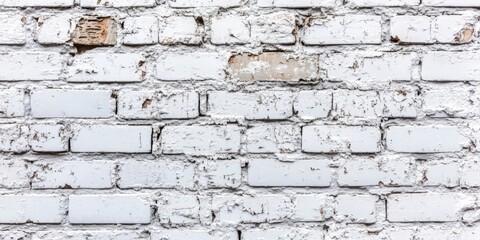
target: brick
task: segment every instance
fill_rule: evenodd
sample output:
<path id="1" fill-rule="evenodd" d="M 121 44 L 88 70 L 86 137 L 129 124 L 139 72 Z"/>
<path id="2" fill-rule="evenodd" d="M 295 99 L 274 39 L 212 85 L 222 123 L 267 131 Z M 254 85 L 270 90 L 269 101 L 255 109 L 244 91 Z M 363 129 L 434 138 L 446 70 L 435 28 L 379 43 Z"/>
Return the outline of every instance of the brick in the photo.
<path id="1" fill-rule="evenodd" d="M 459 186 L 460 176 L 460 166 L 455 162 L 449 163 L 441 162 L 439 163 L 431 163 L 421 168 L 421 172 L 419 175 L 419 180 L 423 185 L 428 186 L 443 186 L 452 187 Z"/>
<path id="2" fill-rule="evenodd" d="M 69 200 L 69 222 L 72 224 L 146 224 L 150 222 L 150 216 L 151 212 L 149 202 L 136 195 L 128 195 L 115 194 L 111 195 L 70 195 Z"/>
<path id="3" fill-rule="evenodd" d="M 344 163 L 339 166 L 338 177 L 338 184 L 343 187 L 377 186 L 412 186 L 413 184 L 412 178 L 414 174 L 413 170 L 414 162 L 410 159 L 406 159 L 395 157 L 377 157 L 375 158 L 370 158 L 348 159 L 344 161 Z"/>
<path id="4" fill-rule="evenodd" d="M 85 83 L 94 82 L 111 83 L 118 82 L 122 83 L 131 82 L 140 82 L 144 80 L 146 75 L 145 60 L 143 56 L 139 54 L 129 53 L 115 53 L 111 54 L 99 53 L 86 53 L 77 56 L 73 59 L 73 63 L 69 66 L 68 70 L 69 76 L 67 80 L 70 82 L 76 82 Z"/>
<path id="5" fill-rule="evenodd" d="M 250 196 L 220 195 L 215 195 L 212 200 L 213 211 L 216 215 L 215 222 L 231 224 L 242 223 L 273 223 L 282 222 L 289 218 L 293 214 L 291 198 L 280 195 L 263 195 L 254 197 Z"/>
<path id="6" fill-rule="evenodd" d="M 113 153 L 117 152 L 126 153 L 150 153 L 152 148 L 152 128 L 149 126 L 122 126 L 94 125 L 88 126 L 76 126 L 74 129 L 74 134 L 70 142 L 72 152 L 98 152 Z"/>
<path id="7" fill-rule="evenodd" d="M 172 91 L 165 92 L 153 91 L 141 91 L 121 90 L 118 95 L 118 116 L 128 119 L 189 119 L 199 117 L 199 93 L 191 91 L 186 92 Z"/>
<path id="8" fill-rule="evenodd" d="M 116 44 L 117 32 L 117 24 L 115 20 L 109 17 L 89 17 L 85 18 L 81 18 L 78 22 L 74 32 L 72 40 L 74 44 L 80 45 L 91 46 L 112 46 Z"/>
<path id="9" fill-rule="evenodd" d="M 242 173 L 241 162 L 238 160 L 228 160 L 223 161 L 204 161 L 198 166 L 199 172 L 199 185 L 205 188 L 236 188 L 240 186 L 242 182 Z"/>
<path id="10" fill-rule="evenodd" d="M 447 94 L 444 86 L 430 86 L 428 87 L 422 88 L 422 110 L 427 116 L 440 118 L 447 117 L 469 117 L 473 116 L 477 113 L 474 93 L 474 89 L 464 87 L 464 86 L 450 86 Z"/>
<path id="11" fill-rule="evenodd" d="M 123 7 L 152 7 L 156 5 L 155 0 L 80 0 L 80 6 L 87 8 L 102 7 L 114 7 L 118 8 Z"/>
<path id="12" fill-rule="evenodd" d="M 237 231 L 232 230 L 228 229 L 222 229 L 221 231 L 205 230 L 178 229 L 167 229 L 169 230 L 153 231 L 151 234 L 151 240 L 162 240 L 166 239 L 171 240 L 182 240 L 191 238 L 197 240 L 239 240 L 237 236 Z"/>
<path id="13" fill-rule="evenodd" d="M 20 81 L 29 80 L 33 81 L 48 80 L 57 80 L 62 79 L 62 72 L 65 58 L 61 55 L 57 53 L 37 52 L 16 52 L 14 53 L 6 53 L 0 54 L 0 81 Z"/>
<path id="14" fill-rule="evenodd" d="M 428 81 L 480 81 L 480 58 L 476 52 L 443 52 L 439 51 L 437 52 L 429 52 L 424 55 L 422 61 L 422 79 Z"/>
<path id="15" fill-rule="evenodd" d="M 439 126 L 433 125 L 431 126 L 395 126 L 391 127 L 386 130 L 386 140 L 388 149 L 397 152 L 426 153 L 459 152 L 469 144 L 469 140 L 463 135 L 457 127 L 449 126 Z"/>
<path id="16" fill-rule="evenodd" d="M 39 18 L 37 25 L 37 39 L 40 44 L 51 45 L 59 44 L 63 44 L 70 40 L 73 29 L 73 26 L 71 16 L 64 14 L 55 15 L 43 16 Z"/>
<path id="17" fill-rule="evenodd" d="M 302 136 L 302 149 L 304 152 L 315 153 L 335 153 L 340 152 L 363 153 L 374 153 L 380 151 L 380 147 L 381 135 L 380 130 L 376 127 L 350 126 L 330 126 L 307 126 L 303 127 Z"/>
<path id="18" fill-rule="evenodd" d="M 145 161 L 124 161 L 120 166 L 118 172 L 119 179 L 117 182 L 118 187 L 123 189 L 134 188 L 185 188 L 192 189 L 194 186 L 195 166 L 192 164 L 175 161 L 163 161 L 159 162 Z"/>
<path id="19" fill-rule="evenodd" d="M 0 39 L 0 44 L 11 45 L 20 45 L 26 43 L 26 36 L 27 34 L 26 30 L 26 26 L 27 17 L 17 14 L 16 15 L 7 13 L 0 14 L 0 32 L 1 30 Z"/>
<path id="20" fill-rule="evenodd" d="M 311 160 L 298 160 L 291 162 L 282 162 L 275 160 L 265 159 L 249 160 L 248 173 L 248 184 L 251 186 L 281 186 L 304 187 L 329 187 L 332 177 L 332 172 L 329 167 L 329 163 L 325 161 Z"/>
<path id="21" fill-rule="evenodd" d="M 202 215 L 202 209 L 208 205 L 204 203 L 206 199 L 203 197 L 199 197 L 192 195 L 172 195 L 170 196 L 165 196 L 160 199 L 158 205 L 158 211 L 160 222 L 161 224 L 178 225 L 184 225 L 200 223 L 202 218 L 204 218 Z M 210 210 L 207 211 L 211 214 Z"/>
<path id="22" fill-rule="evenodd" d="M 300 91 L 297 95 L 295 99 L 294 106 L 294 111 L 296 115 L 303 119 L 307 120 L 311 120 L 320 118 L 324 118 L 328 117 L 332 109 L 332 104 L 333 100 L 331 91 Z"/>
<path id="23" fill-rule="evenodd" d="M 201 17 L 196 18 L 194 17 L 172 16 L 165 19 L 160 19 L 159 43 L 167 45 L 176 44 L 199 45 L 203 42 L 203 36 L 205 35 L 203 21 Z"/>
<path id="24" fill-rule="evenodd" d="M 296 41 L 296 18 L 295 14 L 287 12 L 276 12 L 278 13 L 267 14 L 252 18 L 250 20 L 252 27 L 252 38 L 262 43 L 271 44 L 294 44 Z"/>
<path id="25" fill-rule="evenodd" d="M 30 177 L 29 179 L 30 173 L 27 163 L 22 161 L 2 161 L 0 164 L 0 188 L 8 188 L 12 189 L 19 188 L 30 188 Z"/>
<path id="26" fill-rule="evenodd" d="M 472 239 L 480 233 L 480 229 L 477 227 L 464 227 L 466 228 L 459 227 L 452 232 L 452 228 L 437 226 L 428 225 L 426 226 L 411 228 L 394 228 L 390 229 L 391 231 L 387 232 L 386 236 L 390 236 L 391 240 L 412 239 L 440 239 L 444 240 L 457 239 L 465 240 Z"/>
<path id="27" fill-rule="evenodd" d="M 424 0 L 422 3 L 427 6 L 444 7 L 479 7 L 480 5 L 480 4 L 478 1 L 474 0 L 465 0 L 460 2 L 455 0 Z"/>
<path id="28" fill-rule="evenodd" d="M 211 29 L 211 42 L 218 45 L 225 44 L 243 44 L 247 43 L 251 41 L 250 34 L 250 24 L 245 17 L 234 16 L 228 15 L 230 16 L 221 16 L 212 18 Z"/>
<path id="29" fill-rule="evenodd" d="M 322 230 L 293 227 L 281 227 L 283 228 L 267 229 L 250 229 L 243 231 L 242 238 L 241 240 L 253 239 L 257 240 L 264 239 L 279 239 L 300 240 L 311 240 L 320 239 L 324 238 L 324 234 Z"/>
<path id="30" fill-rule="evenodd" d="M 435 35 L 436 41 L 440 43 L 454 43 L 459 44 L 470 43 L 475 37 L 475 33 L 478 29 L 477 25 L 479 20 L 473 16 L 451 15 L 437 16 L 434 21 L 434 27 L 433 31 Z"/>
<path id="31" fill-rule="evenodd" d="M 181 54 L 177 53 L 167 53 L 161 56 L 157 61 L 156 73 L 158 79 L 166 81 L 207 80 L 225 80 L 226 57 L 215 53 L 209 53 L 203 52 L 201 53 L 185 53 Z"/>
<path id="32" fill-rule="evenodd" d="M 387 1 L 383 0 L 348 0 L 347 3 L 349 6 L 360 7 L 379 7 L 377 6 L 394 7 L 415 6 L 420 4 L 420 0 L 391 0 Z"/>
<path id="33" fill-rule="evenodd" d="M 237 7 L 241 5 L 241 0 L 169 0 L 169 6 L 175 8 L 184 8 L 205 7 L 220 7 L 224 8 Z"/>
<path id="34" fill-rule="evenodd" d="M 31 149 L 36 152 L 65 152 L 69 150 L 69 142 L 68 133 L 63 125 L 40 124 L 30 125 L 31 142 L 30 140 Z"/>
<path id="35" fill-rule="evenodd" d="M 31 113 L 33 117 L 38 118 L 107 118 L 113 115 L 113 111 L 114 107 L 112 103 L 111 95 L 111 91 L 107 90 L 77 90 L 55 89 L 41 89 L 37 90 L 34 90 L 31 95 Z"/>
<path id="36" fill-rule="evenodd" d="M 123 40 L 123 44 L 128 45 L 143 45 L 154 44 L 158 43 L 159 33 L 159 26 L 158 19 L 153 16 L 143 16 L 139 17 L 128 17 L 124 20 L 123 25 L 123 33 L 124 35 Z"/>
<path id="37" fill-rule="evenodd" d="M 461 186 L 472 187 L 479 187 L 480 185 L 480 168 L 479 161 L 474 158 L 473 159 L 469 159 L 467 158 L 462 167 L 461 173 L 460 176 L 460 184 Z M 448 172 L 452 171 L 452 169 L 450 169 Z"/>
<path id="38" fill-rule="evenodd" d="M 287 153 L 297 151 L 300 147 L 300 127 L 293 126 L 289 125 L 258 125 L 254 126 L 249 126 L 246 132 L 247 142 L 247 152 L 252 153 Z"/>
<path id="39" fill-rule="evenodd" d="M 331 7 L 335 6 L 336 1 L 334 0 L 259 0 L 257 3 L 258 6 L 263 7 L 275 7 L 296 8 L 303 8 L 322 7 Z"/>
<path id="40" fill-rule="evenodd" d="M 29 142 L 29 134 L 30 130 L 28 126 L 24 125 L 14 124 L 2 124 L 0 127 L 0 152 L 12 152 L 19 153 L 26 152 L 30 149 Z"/>
<path id="41" fill-rule="evenodd" d="M 23 89 L 14 89 L 4 89 L 0 90 L 0 99 L 4 99 L 0 103 L 0 117 L 5 118 L 17 117 L 21 117 L 25 115 L 25 108 L 24 104 L 25 92 Z"/>
<path id="42" fill-rule="evenodd" d="M 19 194 L 15 195 L 4 195 L 0 196 L 0 223 L 8 224 L 35 223 L 50 224 L 61 223 L 62 219 L 63 211 L 61 207 L 61 198 L 57 195 L 44 195 L 36 194 L 26 195 Z"/>
<path id="43" fill-rule="evenodd" d="M 340 117 L 356 117 L 371 118 L 380 117 L 415 118 L 417 114 L 415 106 L 416 94 L 415 88 L 407 87 L 399 87 L 394 89 L 382 91 L 370 91 L 348 90 L 338 90 L 333 93 L 333 112 Z"/>
<path id="44" fill-rule="evenodd" d="M 107 231 L 101 230 L 77 230 L 79 231 L 71 230 L 67 231 L 38 231 L 33 235 L 32 240 L 44 240 L 42 239 L 57 240 L 71 239 L 78 240 L 88 240 L 92 239 L 97 240 L 145 240 L 144 235 L 136 231 L 125 231 L 111 230 Z"/>
<path id="45" fill-rule="evenodd" d="M 265 91 L 254 93 L 230 92 L 216 91 L 208 94 L 208 109 L 207 114 L 215 118 L 234 118 L 257 119 L 267 119 L 272 120 L 285 119 L 291 117 L 293 114 L 292 108 L 293 100 L 293 93 L 285 91 Z"/>
<path id="46" fill-rule="evenodd" d="M 0 6 L 13 7 L 70 7 L 74 5 L 74 0 L 44 0 L 40 1 L 36 0 L 1 0 L 0 2 Z"/>
<path id="47" fill-rule="evenodd" d="M 377 221 L 377 217 L 376 204 L 378 200 L 378 196 L 366 195 L 340 195 L 335 198 L 335 217 L 337 221 L 340 220 L 353 223 L 374 223 Z"/>
<path id="48" fill-rule="evenodd" d="M 304 33 L 302 41 L 305 45 L 327 45 L 360 44 L 380 44 L 382 40 L 382 35 L 381 16 L 355 15 L 348 15 L 346 16 L 331 17 L 324 19 L 310 19 Z"/>
<path id="49" fill-rule="evenodd" d="M 411 53 L 393 53 L 371 52 L 353 52 L 349 53 L 341 53 L 329 54 L 324 57 L 320 56 L 320 65 L 323 71 L 326 71 L 320 76 L 327 81 L 343 81 L 349 84 L 358 85 L 362 83 L 374 84 L 385 83 L 392 81 L 408 81 L 414 79 L 414 75 L 412 70 L 414 62 L 415 54 Z"/>
<path id="50" fill-rule="evenodd" d="M 475 204 L 475 197 L 462 194 L 448 193 L 419 193 L 415 194 L 392 194 L 387 199 L 387 219 L 391 222 L 451 222 L 459 220 L 461 211 Z"/>
<path id="51" fill-rule="evenodd" d="M 390 21 L 390 28 L 392 41 L 400 43 L 433 43 L 434 41 L 432 34 L 432 18 L 425 16 L 395 16 Z"/>
<path id="52" fill-rule="evenodd" d="M 296 195 L 294 202 L 295 207 L 294 214 L 292 217 L 293 220 L 301 222 L 326 221 L 325 220 L 332 217 L 334 213 L 333 204 L 334 198 L 330 196 L 323 194 L 305 194 L 301 195 Z"/>
<path id="53" fill-rule="evenodd" d="M 163 128 L 161 135 L 161 144 L 164 154 L 178 154 L 201 155 L 206 155 L 228 153 L 237 153 L 240 149 L 240 128 L 234 125 L 220 126 L 201 126 L 167 126 Z"/>
<path id="54" fill-rule="evenodd" d="M 114 167 L 113 162 L 101 161 L 66 161 L 62 162 L 36 162 L 35 165 L 36 170 L 32 182 L 32 189 L 80 189 L 84 188 L 93 189 L 106 189 L 112 187 L 112 171 Z"/>
<path id="55" fill-rule="evenodd" d="M 234 55 L 229 59 L 230 75 L 230 80 L 243 81 L 289 81 L 312 80 L 317 77 L 318 66 L 316 57 L 312 56 L 302 57 L 296 56 L 292 54 L 280 52 L 268 52 L 257 55 L 249 54 L 246 53 Z"/>

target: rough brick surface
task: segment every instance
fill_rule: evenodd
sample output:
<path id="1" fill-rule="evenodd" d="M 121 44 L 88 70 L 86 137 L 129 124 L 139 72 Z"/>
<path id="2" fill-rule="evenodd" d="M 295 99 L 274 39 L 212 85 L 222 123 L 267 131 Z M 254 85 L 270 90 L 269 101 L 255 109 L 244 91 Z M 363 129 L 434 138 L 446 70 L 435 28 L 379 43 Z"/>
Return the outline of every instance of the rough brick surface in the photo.
<path id="1" fill-rule="evenodd" d="M 480 0 L 0 0 L 0 239 L 19 240 L 473 240 L 480 239 L 480 84 Z"/>

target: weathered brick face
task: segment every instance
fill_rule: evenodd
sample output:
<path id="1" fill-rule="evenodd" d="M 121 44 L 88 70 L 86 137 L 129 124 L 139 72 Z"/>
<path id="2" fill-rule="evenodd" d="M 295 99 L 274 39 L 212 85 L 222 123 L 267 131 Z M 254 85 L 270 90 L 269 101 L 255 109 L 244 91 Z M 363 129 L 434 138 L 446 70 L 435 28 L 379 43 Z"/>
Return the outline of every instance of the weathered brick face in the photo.
<path id="1" fill-rule="evenodd" d="M 480 240 L 480 162 L 478 150 L 480 145 L 480 0 L 0 0 L 0 240 L 374 240 Z"/>

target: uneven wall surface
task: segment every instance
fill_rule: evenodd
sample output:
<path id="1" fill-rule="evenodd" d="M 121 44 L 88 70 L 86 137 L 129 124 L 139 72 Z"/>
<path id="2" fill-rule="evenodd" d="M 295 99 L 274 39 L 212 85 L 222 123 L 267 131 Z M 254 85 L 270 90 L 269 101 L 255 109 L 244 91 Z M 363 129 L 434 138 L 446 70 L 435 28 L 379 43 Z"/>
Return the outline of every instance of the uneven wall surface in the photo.
<path id="1" fill-rule="evenodd" d="M 0 240 L 293 240 L 367 239 L 382 240 L 480 240 L 480 163 L 477 151 L 480 138 L 480 57 L 479 34 L 480 0 L 94 0 L 0 0 Z"/>

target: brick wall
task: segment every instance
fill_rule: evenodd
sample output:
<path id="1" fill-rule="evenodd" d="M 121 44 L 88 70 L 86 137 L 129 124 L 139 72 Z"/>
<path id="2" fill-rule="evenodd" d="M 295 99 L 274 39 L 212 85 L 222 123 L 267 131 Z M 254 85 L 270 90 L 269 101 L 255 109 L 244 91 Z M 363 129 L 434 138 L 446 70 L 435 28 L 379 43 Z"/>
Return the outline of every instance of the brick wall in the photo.
<path id="1" fill-rule="evenodd" d="M 475 240 L 480 238 L 480 159 L 477 151 L 480 139 L 480 47 L 479 34 L 480 0 L 107 0 L 0 0 L 0 239 L 21 240 L 361 240 Z"/>

